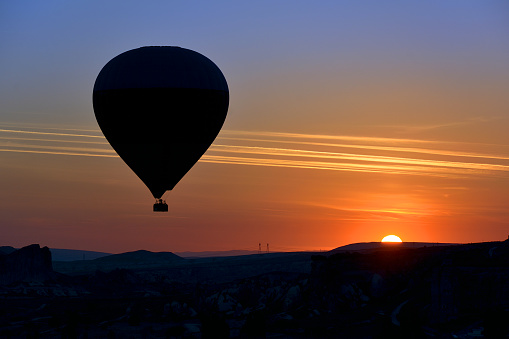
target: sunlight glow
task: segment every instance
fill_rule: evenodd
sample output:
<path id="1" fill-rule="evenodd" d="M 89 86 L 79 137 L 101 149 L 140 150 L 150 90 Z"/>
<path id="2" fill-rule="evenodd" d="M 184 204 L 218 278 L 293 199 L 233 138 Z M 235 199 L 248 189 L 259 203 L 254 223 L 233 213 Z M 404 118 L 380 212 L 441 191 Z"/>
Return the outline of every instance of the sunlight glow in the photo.
<path id="1" fill-rule="evenodd" d="M 383 242 L 402 242 L 402 241 L 398 236 L 394 235 L 387 235 L 380 241 Z"/>

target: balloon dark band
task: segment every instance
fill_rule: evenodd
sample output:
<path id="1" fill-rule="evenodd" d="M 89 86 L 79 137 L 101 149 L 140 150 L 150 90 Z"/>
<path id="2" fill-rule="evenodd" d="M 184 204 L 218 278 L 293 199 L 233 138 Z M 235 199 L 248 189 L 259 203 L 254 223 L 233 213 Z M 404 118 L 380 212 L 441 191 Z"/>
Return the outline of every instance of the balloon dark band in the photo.
<path id="1" fill-rule="evenodd" d="M 148 187 L 155 198 L 160 198 L 166 190 L 171 190 L 199 159 L 214 140 L 224 123 L 228 107 L 229 96 L 228 91 L 204 89 L 174 88 L 138 88 L 134 89 L 118 89 L 93 91 L 93 104 L 98 123 L 105 136 L 117 153 Z"/>

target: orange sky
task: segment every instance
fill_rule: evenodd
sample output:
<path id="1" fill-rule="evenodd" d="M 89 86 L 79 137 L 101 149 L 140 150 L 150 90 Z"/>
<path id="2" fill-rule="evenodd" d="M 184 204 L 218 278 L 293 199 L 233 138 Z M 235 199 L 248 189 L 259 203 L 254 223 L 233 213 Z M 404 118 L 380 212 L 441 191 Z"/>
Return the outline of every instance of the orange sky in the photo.
<path id="1" fill-rule="evenodd" d="M 256 249 L 258 242 L 270 243 L 273 250 L 326 249 L 353 242 L 376 241 L 388 234 L 396 234 L 406 241 L 447 242 L 471 242 L 503 239 L 506 235 L 508 215 L 505 203 L 509 194 L 509 159 L 507 146 L 460 142 L 441 142 L 407 139 L 293 134 L 277 132 L 245 132 L 224 130 L 204 157 L 166 197 L 171 211 L 167 214 L 151 213 L 152 195 L 114 153 L 98 131 L 59 130 L 10 126 L 2 128 L 2 177 L 9 195 L 3 195 L 3 221 L 22 231 L 17 235 L 21 243 L 45 238 L 53 247 L 84 247 L 99 250 L 119 251 L 140 248 L 156 250 Z"/>
<path id="2" fill-rule="evenodd" d="M 215 18 L 205 3 L 197 13 L 185 4 L 178 8 L 126 6 L 116 18 L 92 10 L 93 5 L 52 5 L 46 8 L 8 6 L 11 16 L 0 23 L 0 30 L 13 32 L 2 36 L 8 51 L 0 56 L 0 154 L 0 245 L 23 246 L 36 242 L 44 246 L 116 252 L 144 249 L 155 251 L 258 250 L 258 243 L 269 243 L 271 250 L 324 250 L 355 242 L 380 241 L 384 235 L 397 234 L 404 241 L 441 242 L 471 242 L 505 240 L 509 234 L 509 95 L 509 12 L 503 2 L 481 3 L 457 0 L 445 5 L 410 1 L 414 5 L 388 6 L 369 0 L 369 7 L 339 2 L 315 6 L 299 4 L 264 9 L 267 4 L 231 6 L 219 1 Z M 153 214 L 151 193 L 112 150 L 97 127 L 92 108 L 92 85 L 101 67 L 114 56 L 126 50 L 150 44 L 171 44 L 193 49 L 211 58 L 224 72 L 230 88 L 230 109 L 222 132 L 205 155 L 166 198 L 170 212 Z M 175 13 L 176 17 L 171 21 L 161 13 Z"/>

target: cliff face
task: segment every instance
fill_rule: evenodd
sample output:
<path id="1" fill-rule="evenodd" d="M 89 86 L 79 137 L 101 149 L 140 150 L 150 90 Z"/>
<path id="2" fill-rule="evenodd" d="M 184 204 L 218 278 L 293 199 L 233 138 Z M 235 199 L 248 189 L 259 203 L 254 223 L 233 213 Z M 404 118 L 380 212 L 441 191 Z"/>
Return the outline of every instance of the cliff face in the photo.
<path id="1" fill-rule="evenodd" d="M 442 323 L 456 319 L 466 314 L 486 314 L 494 310 L 508 308 L 509 304 L 509 250 L 509 240 L 502 242 L 465 245 L 449 255 L 439 266 L 433 268 L 433 277 L 431 287 L 431 310 L 430 319 L 434 322 Z"/>
<path id="2" fill-rule="evenodd" d="M 415 336 L 417 332 L 424 337 L 428 330 L 432 326 L 453 329 L 461 336 L 462 331 L 475 323 L 485 328 L 486 332 L 498 331 L 504 335 L 495 337 L 505 337 L 509 332 L 509 325 L 506 320 L 509 313 L 509 241 L 411 249 L 399 248 L 360 253 L 337 253 L 328 257 L 322 256 L 313 256 L 312 271 L 309 280 L 311 287 L 310 300 L 321 310 L 341 313 L 346 306 L 353 310 L 362 310 L 364 306 L 379 308 L 383 313 L 391 315 L 391 323 L 410 335 Z"/>
<path id="3" fill-rule="evenodd" d="M 505 309 L 509 303 L 509 267 L 481 267 L 459 266 L 443 266 L 435 269 L 431 287 L 431 310 L 430 319 L 434 322 L 442 323 L 456 319 L 466 314 L 485 313 L 492 311 L 494 309 Z"/>
<path id="4" fill-rule="evenodd" d="M 47 246 L 42 248 L 37 244 L 33 244 L 22 248 L 6 255 L 0 255 L 0 284 L 10 284 L 16 282 L 42 282 L 54 278 L 54 273 L 52 267 L 51 253 Z"/>

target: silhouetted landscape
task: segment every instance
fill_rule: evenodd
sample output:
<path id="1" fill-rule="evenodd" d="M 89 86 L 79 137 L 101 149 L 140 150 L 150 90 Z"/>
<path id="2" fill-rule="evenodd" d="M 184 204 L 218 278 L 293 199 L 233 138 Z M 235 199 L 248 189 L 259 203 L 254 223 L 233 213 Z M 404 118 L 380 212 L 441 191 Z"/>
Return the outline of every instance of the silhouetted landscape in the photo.
<path id="1" fill-rule="evenodd" d="M 0 248 L 0 296 L 2 300 L 0 314 L 0 337 L 49 338 L 55 337 L 74 338 L 370 338 L 405 338 L 436 337 L 440 338 L 501 337 L 508 335 L 509 291 L 509 240 L 505 241 L 467 244 L 385 243 L 365 243 L 348 245 L 328 252 L 265 253 L 261 254 L 186 259 L 169 252 L 138 251 L 104 256 L 92 260 L 52 261 L 50 249 L 35 244 L 19 249 L 6 246 Z"/>

